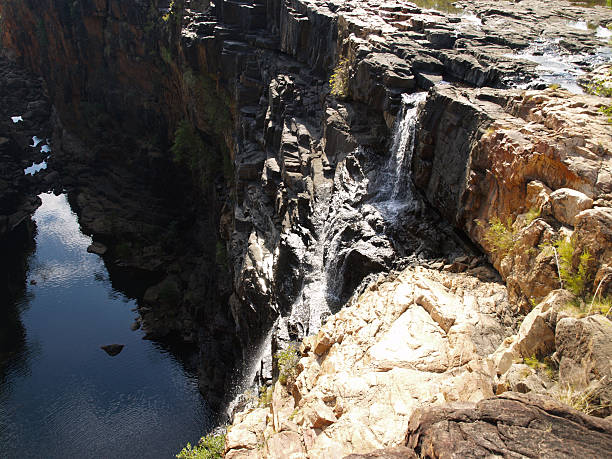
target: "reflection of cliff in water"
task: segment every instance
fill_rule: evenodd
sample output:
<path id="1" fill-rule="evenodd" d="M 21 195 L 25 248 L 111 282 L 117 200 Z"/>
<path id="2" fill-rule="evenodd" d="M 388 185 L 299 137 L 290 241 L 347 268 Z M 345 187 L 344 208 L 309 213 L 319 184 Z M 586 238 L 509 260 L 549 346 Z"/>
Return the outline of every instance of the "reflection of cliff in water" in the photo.
<path id="1" fill-rule="evenodd" d="M 28 370 L 29 352 L 26 342 L 26 332 L 21 319 L 22 308 L 29 303 L 25 301 L 26 289 L 26 278 L 30 256 L 34 250 L 35 246 L 34 235 L 36 227 L 34 222 L 29 221 L 21 224 L 12 232 L 0 241 L 0 297 L 3 301 L 0 305 L 0 397 L 2 397 L 7 389 L 6 382 L 8 373 L 16 371 L 21 373 Z"/>

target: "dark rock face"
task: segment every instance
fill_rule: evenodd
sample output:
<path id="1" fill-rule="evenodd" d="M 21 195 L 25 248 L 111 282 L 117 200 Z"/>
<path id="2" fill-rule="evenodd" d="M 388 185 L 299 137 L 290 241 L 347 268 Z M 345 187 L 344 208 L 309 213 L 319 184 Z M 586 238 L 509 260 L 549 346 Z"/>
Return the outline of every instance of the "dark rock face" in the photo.
<path id="1" fill-rule="evenodd" d="M 51 135 L 50 117 L 51 107 L 45 93 L 41 79 L 23 70 L 7 59 L 0 57 L 0 249 L 3 254 L 0 260 L 0 295 L 8 304 L 24 289 L 26 268 L 24 253 L 32 243 L 33 235 L 35 229 L 30 217 L 41 201 L 35 196 L 49 185 L 44 181 L 49 175 L 51 169 L 38 172 L 35 177 L 24 174 L 24 169 L 43 160 L 46 156 L 41 147 Z M 34 146 L 32 136 L 37 136 L 41 143 Z M 12 117 L 19 121 L 13 123 Z"/>
<path id="2" fill-rule="evenodd" d="M 608 420 L 587 416 L 544 396 L 506 393 L 496 398 L 486 399 L 474 404 L 459 404 L 418 410 L 411 419 L 406 438 L 407 446 L 414 449 L 418 457 L 438 458 L 486 457 L 490 456 L 548 458 L 595 458 L 612 449 L 612 423 Z"/>

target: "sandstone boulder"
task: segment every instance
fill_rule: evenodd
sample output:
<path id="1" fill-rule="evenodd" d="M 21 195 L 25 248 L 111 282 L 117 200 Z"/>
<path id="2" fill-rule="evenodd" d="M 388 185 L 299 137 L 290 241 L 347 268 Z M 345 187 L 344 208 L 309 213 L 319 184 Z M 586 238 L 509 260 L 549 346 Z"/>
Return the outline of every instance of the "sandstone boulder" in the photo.
<path id="1" fill-rule="evenodd" d="M 581 212 L 592 207 L 593 205 L 593 200 L 581 192 L 568 188 L 562 188 L 553 192 L 550 196 L 550 201 L 553 216 L 559 221 L 573 227 L 576 223 L 576 216 Z"/>
<path id="2" fill-rule="evenodd" d="M 548 397 L 513 393 L 505 393 L 500 396 L 469 404 L 454 404 L 417 410 L 411 418 L 406 437 L 407 446 L 414 449 L 419 457 L 461 458 L 476 457 L 582 458 L 599 458 L 606 451 L 612 451 L 612 422 L 582 414 Z"/>
<path id="3" fill-rule="evenodd" d="M 557 325 L 555 338 L 558 358 L 560 363 L 559 370 L 559 383 L 562 387 L 569 387 L 575 391 L 579 391 L 595 387 L 597 393 L 593 395 L 600 399 L 602 405 L 610 406 L 612 402 L 612 321 L 600 315 L 595 315 L 579 319 L 568 317 L 560 320 Z"/>

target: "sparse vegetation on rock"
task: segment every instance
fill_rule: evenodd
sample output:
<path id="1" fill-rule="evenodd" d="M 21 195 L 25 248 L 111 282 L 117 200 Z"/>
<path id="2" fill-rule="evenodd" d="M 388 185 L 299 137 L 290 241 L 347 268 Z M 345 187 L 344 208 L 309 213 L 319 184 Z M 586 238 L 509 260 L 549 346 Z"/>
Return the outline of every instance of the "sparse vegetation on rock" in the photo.
<path id="1" fill-rule="evenodd" d="M 348 58 L 343 58 L 335 68 L 329 80 L 331 94 L 339 98 L 345 98 L 348 96 L 350 71 L 350 63 Z"/>
<path id="2" fill-rule="evenodd" d="M 215 435 L 211 434 L 201 438 L 197 445 L 193 446 L 189 443 L 176 455 L 177 459 L 218 459 L 222 458 L 225 445 L 225 435 Z"/>
<path id="3" fill-rule="evenodd" d="M 279 372 L 278 381 L 284 385 L 293 380 L 297 373 L 297 365 L 299 361 L 299 351 L 295 345 L 291 344 L 287 348 L 276 353 L 275 358 L 277 362 Z"/>

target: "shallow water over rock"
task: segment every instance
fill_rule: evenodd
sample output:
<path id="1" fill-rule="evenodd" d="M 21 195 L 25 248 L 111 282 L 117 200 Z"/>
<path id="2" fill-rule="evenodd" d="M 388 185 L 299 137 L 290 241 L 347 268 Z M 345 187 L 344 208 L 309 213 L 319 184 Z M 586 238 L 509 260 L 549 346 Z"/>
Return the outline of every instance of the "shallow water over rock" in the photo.
<path id="1" fill-rule="evenodd" d="M 36 249 L 29 262 L 27 293 L 16 304 L 3 306 L 15 309 L 21 316 L 15 325 L 24 338 L 7 343 L 0 341 L 0 457 L 93 458 L 172 457 L 188 442 L 193 442 L 212 427 L 213 417 L 198 391 L 197 380 L 189 351 L 142 339 L 143 332 L 129 329 L 135 318 L 135 301 L 114 290 L 103 262 L 98 256 L 87 252 L 91 239 L 80 232 L 76 216 L 71 210 L 65 195 L 41 194 L 42 205 L 33 216 L 37 226 Z M 111 357 L 100 347 L 110 343 L 125 345 L 120 354 Z M 3 323 L 1 333 L 11 333 Z"/>

